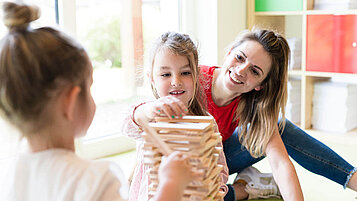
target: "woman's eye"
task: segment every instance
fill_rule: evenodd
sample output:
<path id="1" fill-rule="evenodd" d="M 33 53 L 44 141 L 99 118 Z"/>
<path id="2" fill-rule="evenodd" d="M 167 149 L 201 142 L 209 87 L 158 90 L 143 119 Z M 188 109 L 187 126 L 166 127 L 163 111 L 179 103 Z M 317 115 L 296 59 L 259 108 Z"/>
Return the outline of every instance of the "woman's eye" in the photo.
<path id="1" fill-rule="evenodd" d="M 253 68 L 252 71 L 253 74 L 255 75 L 259 75 L 259 72 Z"/>
<path id="2" fill-rule="evenodd" d="M 239 61 L 243 61 L 244 60 L 243 56 L 242 56 L 238 54 L 236 56 L 236 60 Z"/>

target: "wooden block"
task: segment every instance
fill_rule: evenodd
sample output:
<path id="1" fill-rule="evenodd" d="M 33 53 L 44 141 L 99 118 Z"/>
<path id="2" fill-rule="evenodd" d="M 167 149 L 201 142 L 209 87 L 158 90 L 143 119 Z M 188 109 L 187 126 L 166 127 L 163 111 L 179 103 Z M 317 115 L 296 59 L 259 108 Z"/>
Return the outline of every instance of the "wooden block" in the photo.
<path id="1" fill-rule="evenodd" d="M 177 122 L 182 122 L 199 123 L 210 123 L 214 121 L 214 118 L 211 116 L 185 116 L 181 118 L 170 119 L 167 117 L 157 117 L 156 116 L 155 121 L 160 122 L 168 122 L 172 123 Z"/>
<path id="2" fill-rule="evenodd" d="M 167 156 L 172 153 L 172 151 L 168 146 L 160 137 L 156 131 L 156 130 L 149 126 L 147 121 L 141 121 L 143 130 L 144 130 L 146 135 L 149 137 L 152 142 L 155 142 L 155 146 L 160 150 L 160 152 Z"/>
<path id="3" fill-rule="evenodd" d="M 189 161 L 192 166 L 193 170 L 204 170 L 206 174 L 201 178 L 197 179 L 189 184 L 184 191 L 184 195 L 182 200 L 199 201 L 222 200 L 223 196 L 221 196 L 220 190 L 221 180 L 220 173 L 224 166 L 218 164 L 219 153 L 222 151 L 222 148 L 216 146 L 220 143 L 222 139 L 219 133 L 215 133 L 213 129 L 214 121 L 213 117 L 199 117 L 191 116 L 186 118 L 171 120 L 167 118 L 158 118 L 157 122 L 149 123 L 150 128 L 154 129 L 157 137 L 172 151 L 180 150 L 191 156 Z M 145 140 L 144 147 L 144 152 L 145 164 L 148 164 L 150 168 L 147 172 L 149 179 L 150 185 L 148 190 L 151 197 L 155 194 L 159 182 L 158 179 L 158 169 L 161 162 L 162 154 L 158 153 L 160 149 L 156 148 L 155 139 L 144 134 L 143 136 Z"/>
<path id="4" fill-rule="evenodd" d="M 207 130 L 212 127 L 212 124 L 208 123 L 172 123 L 160 122 L 156 122 L 154 123 L 148 123 L 150 124 L 148 125 L 157 130 L 177 131 L 196 131 L 203 132 L 206 130 Z"/>

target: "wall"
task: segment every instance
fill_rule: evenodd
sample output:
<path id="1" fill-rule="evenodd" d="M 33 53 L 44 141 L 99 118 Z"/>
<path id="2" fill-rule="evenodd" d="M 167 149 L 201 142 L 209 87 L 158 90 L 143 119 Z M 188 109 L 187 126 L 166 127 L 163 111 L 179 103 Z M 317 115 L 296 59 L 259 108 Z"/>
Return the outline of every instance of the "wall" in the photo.
<path id="1" fill-rule="evenodd" d="M 182 31 L 191 35 L 195 39 L 197 40 L 200 52 L 200 64 L 215 65 L 222 65 L 223 58 L 225 54 L 227 45 L 232 41 L 233 41 L 238 33 L 246 28 L 246 0 L 240 0 L 182 0 L 183 5 L 182 8 Z"/>

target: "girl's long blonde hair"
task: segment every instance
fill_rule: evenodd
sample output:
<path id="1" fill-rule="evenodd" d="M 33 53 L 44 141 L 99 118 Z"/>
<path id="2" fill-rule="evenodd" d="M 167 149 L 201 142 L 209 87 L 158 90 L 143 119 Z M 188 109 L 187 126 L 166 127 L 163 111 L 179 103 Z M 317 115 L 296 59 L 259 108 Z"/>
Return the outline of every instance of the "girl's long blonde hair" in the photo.
<path id="1" fill-rule="evenodd" d="M 259 42 L 267 53 L 271 56 L 272 62 L 271 70 L 261 84 L 264 87 L 259 91 L 253 90 L 240 96 L 240 101 L 235 114 L 233 121 L 239 120 L 238 124 L 238 128 L 241 129 L 239 138 L 241 143 L 250 152 L 253 157 L 259 157 L 263 155 L 269 140 L 272 136 L 278 122 L 280 112 L 283 117 L 279 124 L 279 129 L 283 129 L 285 125 L 285 109 L 287 98 L 288 64 L 290 50 L 286 39 L 281 35 L 269 30 L 264 30 L 255 28 L 251 31 L 243 31 L 231 45 L 230 51 L 246 41 L 255 41 Z"/>
<path id="2" fill-rule="evenodd" d="M 175 32 L 165 32 L 156 40 L 152 47 L 150 57 L 150 65 L 149 76 L 151 81 L 153 79 L 153 73 L 152 73 L 155 60 L 155 55 L 160 51 L 170 51 L 175 54 L 186 57 L 189 63 L 190 68 L 192 73 L 192 77 L 194 85 L 194 91 L 193 96 L 189 102 L 188 108 L 189 114 L 198 115 L 208 115 L 206 108 L 205 96 L 202 89 L 200 82 L 200 73 L 198 65 L 198 54 L 197 47 L 188 35 Z M 151 86 L 153 93 L 156 98 L 160 98 L 155 88 L 151 82 Z"/>

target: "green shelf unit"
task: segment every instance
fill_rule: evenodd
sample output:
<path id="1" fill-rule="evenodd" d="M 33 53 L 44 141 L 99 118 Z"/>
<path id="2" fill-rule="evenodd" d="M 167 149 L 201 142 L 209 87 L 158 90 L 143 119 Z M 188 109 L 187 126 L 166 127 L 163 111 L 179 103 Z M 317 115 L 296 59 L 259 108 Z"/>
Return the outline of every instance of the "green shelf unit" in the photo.
<path id="1" fill-rule="evenodd" d="M 255 0 L 255 11 L 258 12 L 280 11 L 302 11 L 303 9 L 303 1 L 301 0 Z"/>

